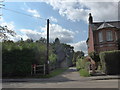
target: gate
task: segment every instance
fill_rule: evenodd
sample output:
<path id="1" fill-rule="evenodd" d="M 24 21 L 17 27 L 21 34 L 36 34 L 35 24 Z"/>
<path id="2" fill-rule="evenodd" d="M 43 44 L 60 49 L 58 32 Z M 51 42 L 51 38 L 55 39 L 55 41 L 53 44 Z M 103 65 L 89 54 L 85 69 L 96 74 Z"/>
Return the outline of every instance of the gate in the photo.
<path id="1" fill-rule="evenodd" d="M 39 65 L 33 64 L 31 67 L 31 75 L 45 75 L 45 71 L 46 67 L 45 69 L 45 64 L 43 65 Z"/>

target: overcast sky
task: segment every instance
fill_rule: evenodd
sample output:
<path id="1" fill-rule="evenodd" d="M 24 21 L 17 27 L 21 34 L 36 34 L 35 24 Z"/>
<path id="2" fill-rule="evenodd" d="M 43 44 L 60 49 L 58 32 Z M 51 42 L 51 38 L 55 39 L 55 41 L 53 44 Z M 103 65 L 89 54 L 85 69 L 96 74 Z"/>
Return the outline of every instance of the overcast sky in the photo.
<path id="1" fill-rule="evenodd" d="M 62 43 L 67 43 L 74 46 L 76 52 L 81 50 L 85 52 L 87 52 L 86 43 L 86 41 L 88 37 L 88 17 L 89 13 L 92 13 L 93 19 L 95 21 L 109 21 L 114 20 L 114 21 L 118 20 L 118 3 L 116 2 L 84 2 L 80 0 L 70 0 L 70 2 L 66 2 L 62 0 L 41 0 L 41 2 L 6 2 L 2 3 L 5 4 L 4 8 L 9 9 L 11 9 L 10 10 L 8 10 L 2 9 L 2 11 L 0 11 L 3 15 L 1 19 L 0 18 L 0 23 L 2 26 L 7 25 L 10 29 L 14 30 L 17 34 L 17 36 L 13 38 L 14 37 L 10 37 L 11 39 L 16 41 L 21 39 L 22 38 L 25 40 L 29 38 L 32 38 L 33 40 L 37 40 L 41 37 L 45 37 L 46 39 L 46 19 L 50 18 L 50 41 L 52 42 L 54 41 L 56 37 L 58 37 Z M 17 13 L 10 11 L 11 10 L 15 10 L 13 11 L 18 11 Z M 28 14 L 26 15 L 22 15 L 21 13 Z M 31 15 L 32 16 L 27 16 L 27 15 Z"/>

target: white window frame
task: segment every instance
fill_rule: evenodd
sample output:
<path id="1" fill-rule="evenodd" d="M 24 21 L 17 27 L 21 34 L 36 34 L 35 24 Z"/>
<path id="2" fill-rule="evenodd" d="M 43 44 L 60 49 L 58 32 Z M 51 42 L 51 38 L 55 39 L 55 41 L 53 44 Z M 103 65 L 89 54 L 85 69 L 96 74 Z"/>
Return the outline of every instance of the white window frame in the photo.
<path id="1" fill-rule="evenodd" d="M 99 42 L 103 42 L 103 33 L 101 32 L 98 33 L 99 41 Z"/>
<path id="2" fill-rule="evenodd" d="M 106 31 L 106 40 L 109 41 L 113 41 L 113 35 L 112 31 L 108 30 L 110 31 Z"/>

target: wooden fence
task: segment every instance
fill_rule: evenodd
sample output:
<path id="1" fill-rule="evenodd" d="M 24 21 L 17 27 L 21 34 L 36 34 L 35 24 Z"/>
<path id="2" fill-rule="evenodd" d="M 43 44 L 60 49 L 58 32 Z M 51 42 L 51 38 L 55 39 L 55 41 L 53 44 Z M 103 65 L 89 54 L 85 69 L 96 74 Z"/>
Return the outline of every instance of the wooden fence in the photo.
<path id="1" fill-rule="evenodd" d="M 45 73 L 46 69 L 45 71 L 46 68 L 44 63 L 44 65 L 35 65 L 35 64 L 31 66 L 31 75 L 45 75 L 46 71 Z"/>

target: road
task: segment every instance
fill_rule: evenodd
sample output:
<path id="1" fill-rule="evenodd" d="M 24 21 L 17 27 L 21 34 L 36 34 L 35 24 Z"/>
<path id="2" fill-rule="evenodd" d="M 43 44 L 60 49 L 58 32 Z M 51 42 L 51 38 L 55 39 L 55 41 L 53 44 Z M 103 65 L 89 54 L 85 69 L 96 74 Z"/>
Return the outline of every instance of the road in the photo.
<path id="1" fill-rule="evenodd" d="M 102 80 L 103 79 L 99 80 L 94 80 L 97 79 L 102 78 L 105 76 L 97 77 L 80 77 L 79 73 L 77 72 L 75 68 L 69 68 L 67 71 L 62 74 L 52 78 L 46 79 L 15 79 L 17 80 L 11 79 L 7 80 L 7 83 L 6 80 L 2 80 L 5 82 L 2 83 L 2 87 L 5 88 L 118 88 L 118 79 Z"/>

